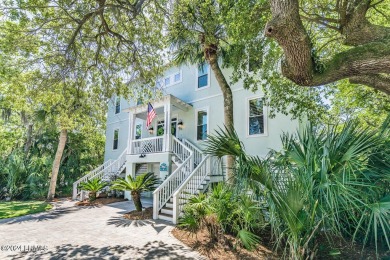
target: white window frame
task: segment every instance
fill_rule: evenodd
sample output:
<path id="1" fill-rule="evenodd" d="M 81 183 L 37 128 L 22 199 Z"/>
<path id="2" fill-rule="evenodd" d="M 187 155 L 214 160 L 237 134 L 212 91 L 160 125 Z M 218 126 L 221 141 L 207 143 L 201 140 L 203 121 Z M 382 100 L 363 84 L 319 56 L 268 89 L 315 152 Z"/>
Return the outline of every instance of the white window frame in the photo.
<path id="1" fill-rule="evenodd" d="M 116 96 L 114 103 L 114 112 L 115 114 L 119 114 L 121 111 L 121 101 L 120 96 Z M 115 111 L 117 110 L 116 108 L 117 106 L 117 102 L 119 99 L 119 112 Z"/>
<path id="2" fill-rule="evenodd" d="M 250 101 L 256 99 L 261 99 L 265 96 L 259 95 L 261 96 L 256 96 L 248 97 L 246 100 L 246 131 L 246 137 L 249 138 L 260 137 L 264 137 L 268 136 L 268 107 L 263 104 L 263 111 L 264 129 L 264 133 L 260 134 L 256 134 L 252 135 L 249 134 L 249 127 L 250 107 Z"/>
<path id="3" fill-rule="evenodd" d="M 182 71 L 180 68 L 180 70 L 172 74 L 173 84 L 173 85 L 178 84 L 182 82 L 183 74 L 182 76 Z M 175 81 L 175 75 L 178 75 L 176 74 L 180 74 L 180 78 L 179 81 Z"/>
<path id="4" fill-rule="evenodd" d="M 210 72 L 210 64 L 209 64 L 206 62 L 208 64 L 207 75 L 208 73 L 207 82 L 208 84 L 205 86 L 201 88 L 198 88 L 199 71 L 199 67 L 197 64 L 195 67 L 195 73 L 196 77 L 195 84 L 195 91 L 200 91 L 206 89 L 208 89 L 209 88 L 211 84 L 210 79 L 211 81 Z"/>
<path id="5" fill-rule="evenodd" d="M 171 87 L 178 84 L 182 82 L 183 78 L 182 69 L 175 71 L 175 72 L 165 76 L 156 81 L 156 87 L 159 81 L 160 82 L 160 86 L 162 86 L 162 88 L 166 88 Z M 175 82 L 175 76 L 176 74 L 180 74 L 180 80 Z M 165 79 L 166 79 L 169 78 L 170 82 L 170 84 L 168 85 L 165 84 Z"/>
<path id="6" fill-rule="evenodd" d="M 203 142 L 208 140 L 208 137 L 205 137 L 207 138 L 203 140 L 199 140 L 197 139 L 198 135 L 197 130 L 198 132 L 198 112 L 202 111 L 207 113 L 207 135 L 211 134 L 210 133 L 210 126 L 209 121 L 210 123 L 210 118 L 209 107 L 207 106 L 208 107 L 204 107 L 196 109 L 195 110 L 195 136 L 194 140 L 197 142 Z"/>
<path id="7" fill-rule="evenodd" d="M 120 130 L 119 128 L 114 128 L 113 131 L 113 135 L 112 144 L 111 149 L 112 147 L 112 151 L 117 151 L 119 148 Z M 118 142 L 117 147 L 115 150 L 114 147 L 115 135 L 115 131 L 118 131 Z"/>

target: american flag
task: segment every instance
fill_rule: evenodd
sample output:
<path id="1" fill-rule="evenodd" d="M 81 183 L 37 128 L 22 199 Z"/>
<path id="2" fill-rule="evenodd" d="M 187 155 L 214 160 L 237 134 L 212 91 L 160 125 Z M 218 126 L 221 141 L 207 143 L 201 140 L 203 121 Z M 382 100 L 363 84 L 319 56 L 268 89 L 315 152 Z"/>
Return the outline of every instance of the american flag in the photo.
<path id="1" fill-rule="evenodd" d="M 151 124 L 153 120 L 156 115 L 156 113 L 154 109 L 150 103 L 148 103 L 148 107 L 147 116 L 146 125 L 148 129 Z"/>

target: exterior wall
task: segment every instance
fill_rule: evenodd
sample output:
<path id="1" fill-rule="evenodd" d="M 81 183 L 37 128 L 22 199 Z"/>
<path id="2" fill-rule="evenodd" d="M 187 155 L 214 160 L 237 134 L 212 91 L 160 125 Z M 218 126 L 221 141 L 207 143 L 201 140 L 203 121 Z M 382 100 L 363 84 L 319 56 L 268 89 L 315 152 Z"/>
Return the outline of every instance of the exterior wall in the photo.
<path id="1" fill-rule="evenodd" d="M 197 74 L 198 68 L 195 64 L 194 66 L 184 66 L 167 70 L 166 75 L 171 75 L 181 70 L 182 79 L 179 83 L 163 88 L 164 94 L 170 94 L 178 98 L 191 105 L 193 108 L 186 112 L 179 110 L 172 111 L 172 117 L 176 117 L 183 122 L 184 128 L 177 131 L 177 137 L 187 139 L 199 147 L 203 147 L 204 141 L 196 141 L 196 112 L 200 109 L 208 109 L 208 133 L 211 134 L 219 127 L 223 127 L 224 118 L 223 103 L 223 97 L 217 82 L 213 74 L 209 68 L 209 86 L 201 89 L 197 89 Z M 262 96 L 262 91 L 257 91 L 256 93 L 243 89 L 241 82 L 231 86 L 233 92 L 234 104 L 234 122 L 235 128 L 248 153 L 254 155 L 264 156 L 268 153 L 269 149 L 281 149 L 281 143 L 280 137 L 283 132 L 295 132 L 299 126 L 298 120 L 291 120 L 289 116 L 279 114 L 274 118 L 270 119 L 265 111 L 265 134 L 260 136 L 248 136 L 248 124 L 249 110 L 248 99 Z M 107 126 L 105 160 L 114 159 L 126 148 L 128 141 L 128 130 L 129 126 L 128 117 L 128 113 L 124 112 L 115 115 L 115 98 L 109 103 Z M 120 128 L 119 146 L 117 151 L 112 151 L 114 129 Z M 143 120 L 137 119 L 136 124 L 143 123 L 142 131 L 143 129 L 142 138 L 150 137 Z M 135 105 L 134 102 L 130 103 L 123 99 L 121 101 L 121 110 Z M 155 136 L 157 130 L 156 126 L 158 119 L 164 119 L 163 115 L 159 114 L 154 120 L 154 124 Z M 228 79 L 231 74 L 231 70 L 224 68 L 224 74 Z"/>

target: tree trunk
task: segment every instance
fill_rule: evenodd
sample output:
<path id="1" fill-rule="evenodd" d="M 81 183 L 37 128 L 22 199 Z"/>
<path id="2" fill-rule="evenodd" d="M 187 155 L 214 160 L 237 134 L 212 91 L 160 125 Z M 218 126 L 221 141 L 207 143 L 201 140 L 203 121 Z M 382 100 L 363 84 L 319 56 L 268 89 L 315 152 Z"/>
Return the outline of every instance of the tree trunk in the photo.
<path id="1" fill-rule="evenodd" d="M 47 199 L 49 201 L 54 199 L 56 187 L 57 179 L 63 153 L 67 139 L 67 131 L 68 130 L 64 129 L 60 132 L 59 142 L 53 164 L 51 176 L 50 185 L 48 194 Z"/>
<path id="2" fill-rule="evenodd" d="M 212 70 L 216 78 L 223 95 L 224 111 L 224 121 L 225 125 L 229 130 L 234 129 L 233 104 L 233 95 L 230 87 L 218 63 L 218 59 L 217 55 L 213 53 L 208 56 L 208 59 Z M 234 163 L 234 156 L 227 156 L 227 179 L 231 181 L 233 171 Z"/>
<path id="3" fill-rule="evenodd" d="M 31 122 L 30 124 L 28 124 L 26 128 L 27 128 L 27 132 L 26 141 L 24 147 L 24 151 L 26 155 L 27 155 L 29 151 L 32 144 L 33 125 Z"/>
<path id="4" fill-rule="evenodd" d="M 139 192 L 135 191 L 131 191 L 131 194 L 136 210 L 140 212 L 142 211 L 142 209 L 141 196 Z"/>
<path id="5" fill-rule="evenodd" d="M 283 49 L 284 53 L 284 58 L 281 64 L 281 69 L 284 76 L 300 86 L 319 86 L 335 82 L 342 79 L 349 79 L 351 83 L 357 83 L 369 86 L 390 95 L 390 28 L 388 27 L 371 24 L 366 17 L 367 11 L 371 8 L 370 1 L 358 1 L 354 4 L 348 2 L 347 10 L 338 10 L 340 17 L 339 27 L 336 29 L 342 38 L 345 45 L 354 47 L 338 53 L 322 62 L 317 61 L 316 57 L 312 56 L 313 50 L 310 37 L 303 25 L 300 14 L 299 0 L 271 0 L 271 6 L 272 18 L 267 24 L 265 28 L 265 36 L 275 39 Z"/>

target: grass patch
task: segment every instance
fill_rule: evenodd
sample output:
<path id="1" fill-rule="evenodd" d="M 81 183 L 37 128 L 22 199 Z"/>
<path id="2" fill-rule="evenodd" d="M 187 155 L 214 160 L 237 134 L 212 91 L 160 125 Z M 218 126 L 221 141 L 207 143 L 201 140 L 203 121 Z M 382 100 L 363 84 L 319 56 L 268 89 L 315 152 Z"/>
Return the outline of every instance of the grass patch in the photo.
<path id="1" fill-rule="evenodd" d="M 15 217 L 31 214 L 41 212 L 48 210 L 52 208 L 52 205 L 46 202 L 40 201 L 12 201 L 8 202 L 0 202 L 0 219 L 3 219 Z"/>

